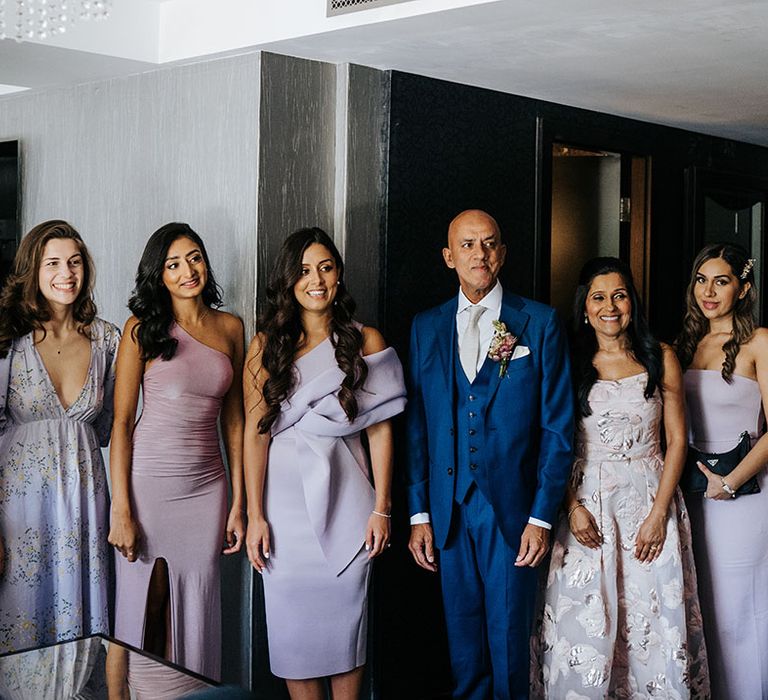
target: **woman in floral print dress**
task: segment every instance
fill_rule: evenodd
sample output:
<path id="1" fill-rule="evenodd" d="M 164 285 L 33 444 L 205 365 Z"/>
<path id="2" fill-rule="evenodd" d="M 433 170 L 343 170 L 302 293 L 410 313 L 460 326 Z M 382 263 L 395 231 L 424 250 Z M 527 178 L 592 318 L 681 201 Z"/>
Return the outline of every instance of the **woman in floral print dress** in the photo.
<path id="1" fill-rule="evenodd" d="M 577 430 L 574 468 L 555 540 L 545 590 L 541 624 L 534 642 L 533 696 L 564 700 L 583 700 L 595 698 L 662 698 L 673 700 L 709 697 L 709 679 L 692 556 L 689 519 L 677 486 L 683 465 L 686 443 L 681 370 L 673 352 L 650 335 L 628 267 L 616 258 L 597 258 L 587 263 L 581 273 L 575 308 L 578 318 L 574 348 L 574 371 L 581 419 Z M 662 429 L 667 451 L 661 449 Z"/>
<path id="2" fill-rule="evenodd" d="M 100 448 L 108 443 L 111 427 L 114 362 L 120 334 L 116 327 L 97 318 L 92 296 L 93 265 L 80 235 L 65 221 L 48 221 L 36 227 L 21 241 L 13 272 L 0 295 L 0 563 L 0 653 L 45 644 L 92 633 L 109 631 L 108 599 L 109 555 L 107 539 L 108 489 Z"/>

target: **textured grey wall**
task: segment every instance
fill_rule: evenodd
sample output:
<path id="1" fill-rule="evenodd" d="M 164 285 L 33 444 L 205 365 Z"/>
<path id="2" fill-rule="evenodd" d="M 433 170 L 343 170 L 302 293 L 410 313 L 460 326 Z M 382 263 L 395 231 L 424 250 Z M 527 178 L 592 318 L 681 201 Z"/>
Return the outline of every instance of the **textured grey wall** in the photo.
<path id="1" fill-rule="evenodd" d="M 25 231 L 43 219 L 66 218 L 80 230 L 97 261 L 97 299 L 101 315 L 121 325 L 128 315 L 125 306 L 141 251 L 148 236 L 163 223 L 174 220 L 187 221 L 205 240 L 228 307 L 247 318 L 252 315 L 256 240 L 256 175 L 260 74 L 260 55 L 249 55 L 147 73 L 138 76 L 0 99 L 0 139 L 18 138 L 21 142 L 23 190 L 22 227 Z"/>

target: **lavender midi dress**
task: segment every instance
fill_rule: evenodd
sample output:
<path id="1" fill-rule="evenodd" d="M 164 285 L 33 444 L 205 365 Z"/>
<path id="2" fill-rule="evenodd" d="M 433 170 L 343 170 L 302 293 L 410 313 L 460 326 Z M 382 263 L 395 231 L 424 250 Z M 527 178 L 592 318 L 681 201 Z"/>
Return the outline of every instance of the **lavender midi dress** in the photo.
<path id="1" fill-rule="evenodd" d="M 357 395 L 359 414 L 351 425 L 338 402 L 337 393 L 344 375 L 336 363 L 334 348 L 329 338 L 294 363 L 299 380 L 292 396 L 286 400 L 272 431 L 265 491 L 265 512 L 271 528 L 272 544 L 269 566 L 263 575 L 270 661 L 273 674 L 288 679 L 315 678 L 346 672 L 366 663 L 367 592 L 370 564 L 364 545 L 365 528 L 375 502 L 375 493 L 370 480 L 368 459 L 360 440 L 360 430 L 401 413 L 405 405 L 405 390 L 400 362 L 392 348 L 364 357 L 370 371 L 364 387 Z"/>
<path id="2" fill-rule="evenodd" d="M 757 477 L 762 492 L 729 500 L 714 500 L 691 496 L 687 499 L 691 516 L 694 551 L 709 660 L 713 700 L 765 700 L 768 696 L 768 469 L 764 468 Z M 689 419 L 690 444 L 706 452 L 726 452 L 736 445 L 742 432 L 748 429 L 754 442 L 765 430 L 765 419 L 759 384 L 754 380 L 736 375 L 730 385 L 723 380 L 719 370 L 688 369 L 684 376 Z"/>
<path id="3" fill-rule="evenodd" d="M 108 444 L 111 431 L 115 360 L 120 333 L 114 325 L 96 318 L 91 325 L 91 358 L 85 382 L 78 398 L 68 407 L 63 406 L 30 335 L 15 339 L 9 355 L 0 362 L 0 534 L 5 546 L 5 569 L 0 576 L 0 653 L 57 642 L 88 634 L 109 632 L 110 554 L 108 544 L 108 487 L 101 449 Z"/>
<path id="4" fill-rule="evenodd" d="M 139 648 L 143 645 L 148 584 L 156 561 L 163 558 L 167 563 L 170 587 L 171 633 L 171 661 L 211 678 L 219 679 L 221 657 L 221 627 L 219 559 L 224 540 L 227 502 L 227 483 L 219 442 L 217 423 L 223 400 L 233 380 L 233 368 L 227 355 L 196 340 L 178 325 L 174 325 L 170 333 L 178 342 L 176 353 L 170 361 L 154 360 L 145 372 L 143 382 L 143 410 L 134 432 L 130 486 L 133 513 L 141 532 L 138 560 L 131 563 L 117 553 L 117 581 L 115 637 Z"/>

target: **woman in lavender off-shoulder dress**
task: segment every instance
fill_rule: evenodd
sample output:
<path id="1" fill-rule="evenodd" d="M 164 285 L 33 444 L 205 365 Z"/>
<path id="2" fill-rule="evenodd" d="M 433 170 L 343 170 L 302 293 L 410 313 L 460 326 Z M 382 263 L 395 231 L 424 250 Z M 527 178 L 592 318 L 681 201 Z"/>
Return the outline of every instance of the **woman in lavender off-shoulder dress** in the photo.
<path id="1" fill-rule="evenodd" d="M 595 258 L 582 269 L 574 307 L 575 323 L 573 368 L 580 416 L 575 442 L 575 462 L 562 516 L 557 527 L 545 589 L 542 617 L 534 640 L 533 697 L 557 700 L 615 699 L 656 697 L 680 700 L 710 697 L 707 664 L 692 556 L 690 524 L 677 484 L 683 467 L 686 442 L 681 371 L 672 349 L 657 342 L 650 333 L 627 265 L 614 258 Z M 662 452 L 662 430 L 667 450 Z"/>
<path id="2" fill-rule="evenodd" d="M 36 226 L 22 239 L 13 270 L 0 295 L 0 653 L 43 645 L 94 633 L 108 633 L 110 566 L 107 542 L 108 487 L 100 448 L 108 443 L 111 427 L 115 359 L 120 335 L 116 327 L 96 317 L 93 295 L 94 265 L 80 236 L 69 223 L 54 219 Z"/>
<path id="3" fill-rule="evenodd" d="M 110 542 L 118 550 L 115 637 L 211 678 L 219 679 L 221 658 L 220 555 L 239 551 L 244 534 L 242 476 L 242 391 L 243 326 L 238 318 L 216 309 L 222 303 L 203 241 L 187 224 L 171 223 L 159 228 L 150 238 L 142 255 L 129 307 L 134 315 L 127 322 L 118 360 L 115 394 L 115 421 L 110 463 L 113 492 Z M 109 666 L 111 683 L 119 684 L 122 666 L 118 648 L 110 648 Z M 219 415 L 231 479 L 232 505 L 227 511 L 227 477 L 219 445 Z M 140 388 L 143 400 L 142 415 L 135 421 Z M 137 669 L 128 665 L 128 683 Z"/>
<path id="4" fill-rule="evenodd" d="M 322 679 L 329 676 L 334 700 L 357 700 L 366 656 L 367 588 L 372 559 L 389 546 L 391 497 L 392 435 L 388 419 L 404 410 L 405 392 L 400 362 L 376 330 L 353 322 L 354 303 L 343 283 L 343 263 L 331 239 L 319 229 L 301 229 L 288 238 L 280 251 L 267 293 L 267 307 L 258 333 L 251 345 L 245 367 L 246 406 L 245 465 L 249 520 L 246 542 L 249 560 L 263 574 L 270 659 L 273 674 L 285 678 L 292 698 L 325 698 Z M 368 439 L 373 477 L 371 485 L 368 458 L 360 440 L 364 429 Z"/>
<path id="5" fill-rule="evenodd" d="M 708 479 L 705 495 L 686 494 L 690 511 L 704 627 L 709 655 L 713 699 L 763 700 L 768 697 L 768 468 L 768 436 L 765 431 L 765 409 L 768 399 L 768 329 L 755 327 L 754 313 L 757 296 L 755 285 L 756 262 L 741 247 L 730 244 L 713 244 L 704 248 L 695 259 L 686 297 L 686 314 L 676 346 L 683 368 L 688 411 L 690 445 L 708 453 L 723 453 L 736 446 L 742 432 L 749 431 L 753 448 L 731 473 L 722 478 L 712 473 L 705 464 L 698 467 Z M 735 491 L 751 478 L 756 476 L 761 492 L 732 498 L 731 491 Z"/>

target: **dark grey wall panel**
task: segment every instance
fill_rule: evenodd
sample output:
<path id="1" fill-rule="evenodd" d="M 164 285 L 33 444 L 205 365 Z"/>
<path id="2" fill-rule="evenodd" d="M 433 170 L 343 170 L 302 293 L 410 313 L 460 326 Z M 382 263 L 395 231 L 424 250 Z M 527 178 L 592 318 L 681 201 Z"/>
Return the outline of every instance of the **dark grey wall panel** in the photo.
<path id="1" fill-rule="evenodd" d="M 269 270 L 283 239 L 298 227 L 319 226 L 333 235 L 334 203 L 336 90 L 336 68 L 332 65 L 263 52 L 261 69 L 262 81 L 260 132 L 270 136 L 262 139 L 259 156 L 258 211 L 258 229 L 260 233 L 258 256 L 259 270 Z M 258 290 L 263 291 L 267 275 L 259 275 Z"/>
<path id="2" fill-rule="evenodd" d="M 383 233 L 386 227 L 386 207 L 389 117 L 390 73 L 352 64 L 348 68 L 347 98 L 347 149 L 345 225 L 345 258 L 347 285 L 358 304 L 357 316 L 363 322 L 380 328 L 383 320 L 380 292 L 383 282 Z"/>

